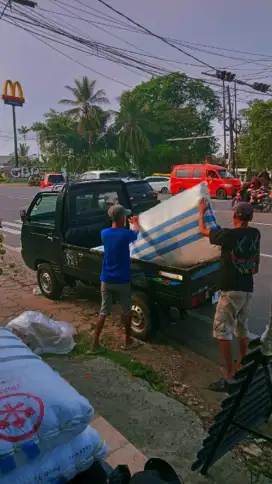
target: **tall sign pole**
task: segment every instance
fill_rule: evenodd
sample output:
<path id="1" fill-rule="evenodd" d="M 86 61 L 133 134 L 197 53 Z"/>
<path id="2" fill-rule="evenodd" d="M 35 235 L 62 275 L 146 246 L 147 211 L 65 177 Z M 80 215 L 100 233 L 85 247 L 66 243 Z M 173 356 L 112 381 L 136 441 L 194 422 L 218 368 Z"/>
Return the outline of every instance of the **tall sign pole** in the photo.
<path id="1" fill-rule="evenodd" d="M 18 162 L 18 154 L 17 137 L 16 119 L 16 116 L 15 107 L 16 106 L 12 105 L 13 123 L 14 140 L 14 144 L 15 160 L 15 167 L 17 168 L 19 163 Z"/>
<path id="2" fill-rule="evenodd" d="M 23 94 L 23 91 L 21 85 L 18 81 L 13 82 L 10 80 L 6 80 L 3 87 L 2 98 L 5 104 L 12 106 L 13 122 L 14 142 L 15 166 L 18 167 L 18 156 L 17 137 L 16 118 L 16 114 L 15 107 L 22 107 L 25 101 Z"/>

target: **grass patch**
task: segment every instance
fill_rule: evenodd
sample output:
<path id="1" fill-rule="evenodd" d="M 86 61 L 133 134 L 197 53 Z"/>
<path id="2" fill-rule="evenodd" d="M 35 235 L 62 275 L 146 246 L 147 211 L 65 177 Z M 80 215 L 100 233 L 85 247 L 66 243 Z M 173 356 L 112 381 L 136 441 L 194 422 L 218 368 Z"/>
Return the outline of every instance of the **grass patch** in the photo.
<path id="1" fill-rule="evenodd" d="M 155 371 L 149 366 L 134 360 L 126 353 L 115 351 L 105 348 L 105 351 L 99 355 L 108 359 L 126 369 L 127 369 L 134 378 L 140 378 L 148 382 L 154 390 L 164 393 L 166 392 L 166 387 L 162 375 Z M 79 357 L 86 359 L 94 357 L 91 351 L 92 345 L 92 337 L 87 333 L 80 333 L 75 338 L 77 344 L 69 356 L 70 358 Z"/>

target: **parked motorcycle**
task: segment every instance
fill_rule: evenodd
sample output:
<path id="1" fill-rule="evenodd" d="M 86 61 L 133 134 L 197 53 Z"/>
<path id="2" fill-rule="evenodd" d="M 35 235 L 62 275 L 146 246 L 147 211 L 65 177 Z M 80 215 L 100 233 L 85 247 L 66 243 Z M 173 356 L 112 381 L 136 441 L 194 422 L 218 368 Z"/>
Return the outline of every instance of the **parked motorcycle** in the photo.
<path id="1" fill-rule="evenodd" d="M 234 209 L 240 201 L 248 201 L 253 207 L 253 208 L 258 210 L 264 213 L 267 213 L 271 211 L 272 207 L 272 200 L 268 192 L 259 192 L 256 197 L 256 198 L 253 202 L 249 202 L 250 198 L 250 188 L 242 187 L 236 194 L 234 198 L 232 200 L 232 208 Z"/>

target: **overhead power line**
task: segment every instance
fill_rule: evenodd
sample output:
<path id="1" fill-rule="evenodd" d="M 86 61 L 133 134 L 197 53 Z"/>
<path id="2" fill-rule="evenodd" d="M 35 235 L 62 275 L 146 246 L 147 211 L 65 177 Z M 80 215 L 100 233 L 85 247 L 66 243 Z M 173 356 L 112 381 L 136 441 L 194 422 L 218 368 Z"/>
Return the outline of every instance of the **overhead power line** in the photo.
<path id="1" fill-rule="evenodd" d="M 201 60 L 195 56 L 178 47 L 178 46 L 169 41 L 165 38 L 153 32 L 139 23 L 130 18 L 107 3 L 103 0 L 98 0 L 99 2 L 117 14 L 125 18 L 133 24 L 137 26 L 151 35 L 159 39 L 168 45 L 174 48 L 184 54 L 192 58 L 201 64 L 204 65 L 209 68 L 215 70 L 215 68 L 207 63 Z"/>
<path id="2" fill-rule="evenodd" d="M 29 33 L 59 54 L 101 76 L 129 88 L 133 86 L 113 78 L 102 73 L 75 59 L 56 47 L 52 46 L 52 42 L 68 47 L 88 55 L 90 55 L 116 63 L 127 69 L 131 70 L 138 73 L 158 76 L 167 74 L 174 71 L 143 60 L 144 57 L 170 64 L 178 63 L 178 61 L 170 61 L 153 55 L 135 46 L 140 52 L 119 48 L 99 42 L 97 42 L 89 37 L 85 37 L 72 34 L 70 30 L 79 31 L 69 24 L 69 31 L 65 30 L 65 26 L 52 20 L 52 14 L 49 20 L 49 18 L 38 13 L 37 11 L 30 16 L 25 10 L 17 9 L 13 9 L 16 15 L 23 15 L 23 18 L 13 15 L 4 14 L 5 21 L 12 24 Z M 219 85 L 200 78 L 198 79 L 187 74 L 187 78 L 201 81 L 214 86 L 219 87 Z M 51 0 L 53 4 L 58 3 L 63 4 L 62 0 Z M 252 94 L 249 90 L 239 89 L 239 91 Z M 240 82 L 244 85 L 252 87 L 249 83 Z M 248 100 L 240 100 L 243 102 L 248 102 Z M 127 43 L 127 40 L 119 39 Z M 259 94 L 265 95 L 264 91 Z M 70 39 L 68 43 L 66 39 Z M 0 5 L 3 4 L 0 0 Z"/>
<path id="3" fill-rule="evenodd" d="M 2 18 L 6 10 L 6 9 L 10 4 L 10 0 L 7 0 L 6 4 L 4 6 L 2 11 L 0 15 L 0 19 Z"/>

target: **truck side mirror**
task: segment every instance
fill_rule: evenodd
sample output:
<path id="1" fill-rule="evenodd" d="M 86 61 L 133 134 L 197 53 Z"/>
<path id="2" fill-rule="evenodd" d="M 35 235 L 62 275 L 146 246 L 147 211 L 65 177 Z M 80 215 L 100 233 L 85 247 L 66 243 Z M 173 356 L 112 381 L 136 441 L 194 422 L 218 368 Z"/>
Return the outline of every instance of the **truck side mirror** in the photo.
<path id="1" fill-rule="evenodd" d="M 22 222 L 24 222 L 26 219 L 26 210 L 20 210 L 20 217 Z"/>

